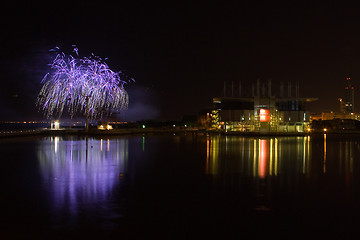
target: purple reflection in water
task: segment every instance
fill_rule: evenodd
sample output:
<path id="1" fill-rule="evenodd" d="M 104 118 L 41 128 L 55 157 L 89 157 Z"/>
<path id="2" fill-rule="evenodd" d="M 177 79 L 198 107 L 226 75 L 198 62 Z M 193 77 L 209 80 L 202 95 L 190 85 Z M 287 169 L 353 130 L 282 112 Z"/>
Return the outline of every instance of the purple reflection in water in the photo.
<path id="1" fill-rule="evenodd" d="M 51 137 L 40 142 L 38 153 L 38 157 L 40 164 L 40 168 L 44 183 L 50 193 L 51 201 L 56 212 L 67 215 L 69 214 L 71 218 L 76 216 L 82 208 L 89 208 L 102 207 L 108 200 L 115 186 L 119 184 L 124 173 L 126 173 L 128 156 L 128 139 L 82 139 L 64 140 L 60 137 Z"/>

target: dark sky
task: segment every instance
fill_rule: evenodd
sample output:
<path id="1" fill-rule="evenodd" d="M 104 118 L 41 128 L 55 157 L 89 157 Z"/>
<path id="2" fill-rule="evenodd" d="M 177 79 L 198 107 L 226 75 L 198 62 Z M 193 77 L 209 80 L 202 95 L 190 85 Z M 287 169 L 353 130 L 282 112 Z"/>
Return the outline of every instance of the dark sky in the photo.
<path id="1" fill-rule="evenodd" d="M 130 96 L 128 117 L 134 120 L 150 118 L 169 119 L 177 119 L 186 114 L 194 114 L 211 105 L 212 97 L 222 95 L 225 80 L 229 87 L 232 80 L 237 87 L 238 80 L 242 82 L 243 95 L 249 94 L 252 82 L 259 78 L 265 81 L 271 77 L 275 93 L 281 82 L 300 82 L 300 96 L 318 97 L 319 101 L 309 106 L 311 111 L 338 110 L 337 98 L 344 95 L 345 77 L 350 75 L 356 88 L 356 102 L 360 100 L 359 92 L 360 68 L 360 7 L 343 1 L 263 1 L 248 0 L 229 3 L 206 1 L 165 1 L 158 4 L 153 1 L 113 1 L 115 3 L 83 1 L 72 2 L 54 1 L 48 4 L 17 1 L 12 1 L 2 4 L 0 12 L 2 37 L 1 38 L 1 76 L 0 103 L 2 120 L 23 118 L 29 120 L 40 116 L 35 107 L 35 99 L 41 87 L 40 81 L 49 69 L 47 65 L 51 60 L 49 49 L 58 46 L 65 51 L 70 49 L 75 43 L 83 56 L 93 53 L 104 58 L 108 57 L 107 63 L 115 71 L 122 70 L 137 81 L 126 86 Z M 360 102 L 355 109 L 360 110 Z"/>

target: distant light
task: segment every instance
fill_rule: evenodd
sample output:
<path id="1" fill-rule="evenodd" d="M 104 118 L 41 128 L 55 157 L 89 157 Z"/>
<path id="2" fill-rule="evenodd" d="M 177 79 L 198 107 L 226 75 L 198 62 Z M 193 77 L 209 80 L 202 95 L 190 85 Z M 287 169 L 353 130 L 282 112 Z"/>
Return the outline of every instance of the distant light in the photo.
<path id="1" fill-rule="evenodd" d="M 60 126 L 59 121 L 60 120 L 55 120 L 54 123 L 54 127 L 55 129 L 59 129 Z"/>
<path id="2" fill-rule="evenodd" d="M 184 126 L 185 127 L 187 127 L 186 123 Z"/>
<path id="3" fill-rule="evenodd" d="M 174 127 L 177 125 L 173 124 L 173 128 Z"/>
<path id="4" fill-rule="evenodd" d="M 142 128 L 145 129 L 145 125 L 142 125 Z"/>
<path id="5" fill-rule="evenodd" d="M 327 130 L 326 128 L 323 129 L 325 133 Z"/>

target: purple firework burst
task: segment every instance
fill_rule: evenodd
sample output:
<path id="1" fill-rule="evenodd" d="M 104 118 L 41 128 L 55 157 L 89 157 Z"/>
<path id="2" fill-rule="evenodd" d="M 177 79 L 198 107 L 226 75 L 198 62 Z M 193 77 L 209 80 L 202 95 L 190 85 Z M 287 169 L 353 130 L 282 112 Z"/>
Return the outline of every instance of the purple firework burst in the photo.
<path id="1" fill-rule="evenodd" d="M 111 114 L 111 112 L 126 109 L 128 105 L 129 98 L 123 84 L 128 83 L 120 78 L 121 72 L 113 72 L 102 59 L 96 56 L 80 58 L 75 58 L 70 55 L 68 56 L 59 51 L 53 62 L 50 65 L 52 71 L 46 74 L 41 82 L 44 84 L 37 98 L 37 105 L 44 113 L 48 117 L 60 117 L 66 108 L 72 117 L 79 113 L 85 114 L 88 118 L 100 118 L 105 114 Z M 79 50 L 75 47 L 74 51 L 77 55 Z"/>

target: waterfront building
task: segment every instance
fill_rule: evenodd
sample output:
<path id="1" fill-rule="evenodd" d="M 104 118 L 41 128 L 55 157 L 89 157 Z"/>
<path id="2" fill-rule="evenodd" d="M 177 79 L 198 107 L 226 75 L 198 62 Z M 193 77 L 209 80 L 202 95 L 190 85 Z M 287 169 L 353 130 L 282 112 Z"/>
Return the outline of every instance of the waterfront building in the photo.
<path id="1" fill-rule="evenodd" d="M 224 93 L 224 97 L 217 97 L 213 98 L 213 109 L 210 115 L 212 119 L 212 127 L 216 129 L 221 129 L 225 131 L 263 132 L 304 132 L 308 129 L 310 121 L 310 115 L 307 109 L 307 104 L 317 100 L 317 98 L 309 98 L 299 97 L 299 86 L 296 85 L 294 98 L 292 95 L 291 83 L 288 83 L 288 92 L 286 98 L 284 95 L 284 84 L 280 85 L 280 96 L 273 96 L 271 89 L 271 79 L 266 83 L 261 83 L 257 79 L 256 88 L 253 84 L 251 97 L 241 97 L 241 91 L 236 98 L 232 93 L 229 97 Z"/>

